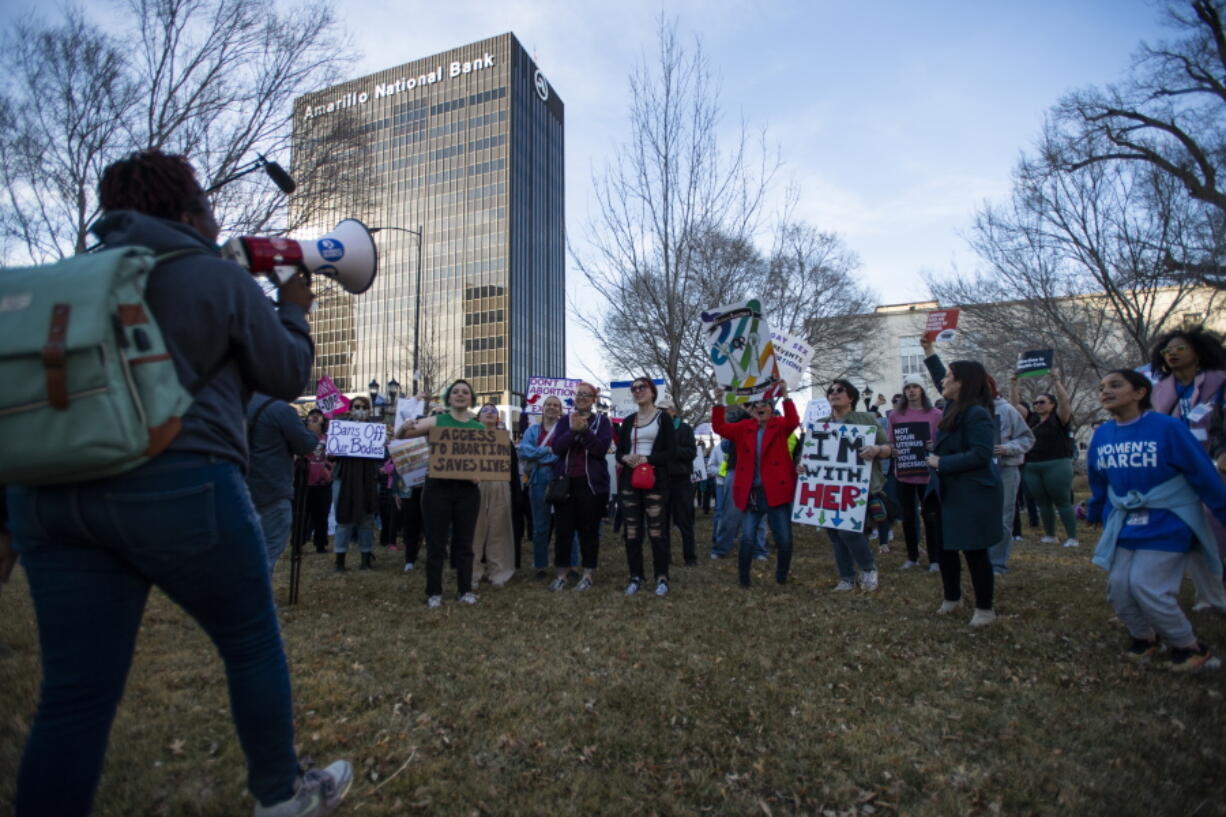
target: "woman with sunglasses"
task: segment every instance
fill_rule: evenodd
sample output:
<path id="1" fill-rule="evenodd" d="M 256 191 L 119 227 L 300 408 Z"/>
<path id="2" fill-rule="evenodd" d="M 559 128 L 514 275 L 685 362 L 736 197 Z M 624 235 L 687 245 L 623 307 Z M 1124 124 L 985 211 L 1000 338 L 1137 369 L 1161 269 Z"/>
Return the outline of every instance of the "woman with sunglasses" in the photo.
<path id="1" fill-rule="evenodd" d="M 619 494 L 624 517 L 624 537 L 630 576 L 625 592 L 627 596 L 637 594 L 644 580 L 643 540 L 645 533 L 651 544 L 657 597 L 669 594 L 670 548 L 668 522 L 668 466 L 677 456 L 676 434 L 670 416 L 654 406 L 659 393 L 651 378 L 641 377 L 632 381 L 631 395 L 639 410 L 623 419 L 619 430 L 616 459 L 621 468 L 619 476 Z"/>
<path id="2" fill-rule="evenodd" d="M 596 386 L 588 382 L 579 382 L 574 393 L 574 411 L 559 418 L 549 444 L 556 457 L 552 465 L 552 473 L 555 479 L 566 477 L 569 481 L 567 501 L 555 504 L 554 513 L 556 577 L 549 587 L 552 592 L 566 588 L 566 577 L 573 562 L 573 544 L 577 535 L 582 563 L 582 574 L 573 589 L 580 592 L 593 586 L 593 573 L 598 565 L 600 524 L 608 506 L 609 480 L 607 456 L 612 440 L 612 424 L 606 415 L 592 411 L 599 392 Z"/>
<path id="3" fill-rule="evenodd" d="M 333 505 L 336 522 L 336 533 L 334 541 L 335 571 L 343 573 L 346 569 L 346 556 L 351 540 L 356 538 L 361 556 L 360 570 L 373 569 L 374 522 L 378 509 L 378 488 L 380 460 L 357 457 L 340 457 L 335 460 L 333 472 Z M 352 399 L 346 420 L 353 422 L 370 422 L 370 401 L 363 395 Z"/>
<path id="4" fill-rule="evenodd" d="M 917 516 L 922 519 L 924 529 L 929 570 L 936 571 L 939 567 L 942 537 L 940 515 L 940 500 L 936 492 L 928 492 L 929 474 L 899 474 L 895 460 L 895 476 L 897 497 L 901 510 L 907 557 L 899 569 L 910 569 L 918 566 L 919 550 L 919 527 Z M 919 375 L 905 376 L 901 406 L 897 405 L 888 418 L 888 438 L 892 451 L 897 445 L 896 434 L 900 425 L 919 423 L 927 425 L 929 441 L 935 441 L 942 412 L 933 407 Z"/>
<path id="5" fill-rule="evenodd" d="M 1078 546 L 1075 514 L 1072 506 L 1073 454 L 1070 424 L 1072 415 L 1071 402 L 1057 369 L 1053 369 L 1050 375 L 1054 393 L 1042 393 L 1035 398 L 1029 411 L 1020 400 L 1017 374 L 1011 375 L 1010 403 L 1025 418 L 1035 437 L 1034 444 L 1026 455 L 1022 478 L 1038 507 L 1044 534 L 1040 541 L 1045 544 L 1053 544 L 1058 541 L 1056 537 L 1055 516 L 1059 516 L 1068 537 L 1062 547 L 1070 548 Z"/>
<path id="6" fill-rule="evenodd" d="M 984 366 L 976 361 L 959 360 L 950 363 L 942 383 L 942 393 L 947 402 L 928 463 L 935 476 L 931 489 L 939 492 L 941 500 L 943 547 L 939 562 L 945 599 L 937 613 L 947 614 L 957 610 L 962 603 L 960 551 L 967 564 L 975 596 L 975 609 L 970 626 L 984 626 L 995 620 L 993 605 L 994 578 L 988 549 L 999 541 L 1003 527 L 1003 485 L 994 457 L 997 434 L 993 392 Z"/>

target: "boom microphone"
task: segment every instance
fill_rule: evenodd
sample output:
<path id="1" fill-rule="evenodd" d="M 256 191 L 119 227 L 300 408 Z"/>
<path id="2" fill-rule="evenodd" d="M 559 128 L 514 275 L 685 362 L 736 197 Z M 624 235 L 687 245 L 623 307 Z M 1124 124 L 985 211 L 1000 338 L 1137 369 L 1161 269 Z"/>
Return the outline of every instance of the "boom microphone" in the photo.
<path id="1" fill-rule="evenodd" d="M 264 169 L 267 174 L 282 192 L 289 194 L 293 193 L 296 188 L 296 182 L 277 162 L 266 162 Z"/>
<path id="2" fill-rule="evenodd" d="M 361 294 L 369 289 L 377 275 L 378 253 L 369 229 L 358 219 L 349 218 L 341 221 L 330 232 L 315 240 L 242 236 L 231 238 L 222 248 L 223 256 L 245 267 L 254 275 L 268 275 L 281 285 L 299 272 L 331 278 L 350 294 Z"/>

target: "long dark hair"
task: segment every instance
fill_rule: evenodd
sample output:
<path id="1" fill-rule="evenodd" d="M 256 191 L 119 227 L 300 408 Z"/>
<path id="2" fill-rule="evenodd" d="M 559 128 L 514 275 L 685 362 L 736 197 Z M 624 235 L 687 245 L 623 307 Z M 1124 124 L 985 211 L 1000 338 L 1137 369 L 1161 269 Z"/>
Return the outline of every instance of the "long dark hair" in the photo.
<path id="1" fill-rule="evenodd" d="M 1138 404 L 1140 410 L 1144 411 L 1152 408 L 1151 398 L 1153 389 L 1153 385 L 1148 377 L 1132 369 L 1118 368 L 1107 372 L 1104 377 L 1114 374 L 1120 375 L 1136 390 L 1145 389 L 1145 394 Z"/>
<path id="2" fill-rule="evenodd" d="M 941 429 L 948 431 L 956 427 L 961 419 L 961 415 L 973 405 L 982 405 L 990 414 L 994 416 L 994 401 L 988 381 L 988 375 L 983 365 L 976 361 L 958 360 L 949 363 L 949 371 L 952 377 L 959 382 L 960 386 L 958 395 L 952 404 L 947 406 L 939 425 Z"/>
<path id="3" fill-rule="evenodd" d="M 1217 333 L 1207 330 L 1202 326 L 1167 331 L 1154 344 L 1151 354 L 1150 363 L 1154 373 L 1161 377 L 1171 374 L 1162 351 L 1172 340 L 1183 339 L 1192 349 L 1197 356 L 1198 366 L 1201 370 L 1226 369 L 1226 351 L 1223 347 L 1221 338 Z"/>

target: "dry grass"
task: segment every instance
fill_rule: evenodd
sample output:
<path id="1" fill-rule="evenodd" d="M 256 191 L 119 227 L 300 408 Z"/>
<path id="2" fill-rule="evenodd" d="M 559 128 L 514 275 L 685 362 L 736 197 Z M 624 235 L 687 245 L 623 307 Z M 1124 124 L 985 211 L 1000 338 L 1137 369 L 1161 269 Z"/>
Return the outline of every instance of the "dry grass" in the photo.
<path id="1" fill-rule="evenodd" d="M 967 627 L 968 613 L 938 618 L 939 578 L 933 573 L 897 570 L 901 547 L 881 558 L 881 590 L 875 594 L 833 594 L 833 563 L 825 537 L 800 527 L 792 583 L 779 589 L 763 571 L 751 591 L 738 589 L 731 560 L 675 569 L 673 596 L 623 598 L 624 556 L 608 535 L 596 589 L 587 593 L 547 594 L 544 583 L 522 574 L 504 591 L 485 590 L 480 607 L 427 611 L 422 604 L 424 575 L 400 573 L 397 554 L 379 555 L 376 571 L 332 574 L 330 556 L 306 556 L 303 603 L 281 614 L 295 685 L 300 751 L 324 764 L 338 755 L 353 759 L 359 776 L 342 813 L 371 815 L 722 814 L 731 815 L 1226 814 L 1225 671 L 1175 677 L 1160 666 L 1133 667 L 1120 656 L 1125 637 L 1104 599 L 1104 574 L 1088 564 L 1089 551 L 1040 546 L 1032 536 L 1017 548 L 1014 572 L 998 585 L 998 623 L 979 632 Z M 243 765 L 228 714 L 222 669 L 201 631 L 160 595 L 148 610 L 97 801 L 97 815 L 229 815 L 249 812 Z M 37 694 L 36 631 L 21 570 L 1 600 L 0 640 L 14 651 L 0 661 L 6 703 L 0 716 L 0 801 L 11 802 L 15 766 Z M 1200 636 L 1226 649 L 1226 618 L 1196 614 Z M 275 580 L 283 597 L 287 566 L 283 561 Z"/>

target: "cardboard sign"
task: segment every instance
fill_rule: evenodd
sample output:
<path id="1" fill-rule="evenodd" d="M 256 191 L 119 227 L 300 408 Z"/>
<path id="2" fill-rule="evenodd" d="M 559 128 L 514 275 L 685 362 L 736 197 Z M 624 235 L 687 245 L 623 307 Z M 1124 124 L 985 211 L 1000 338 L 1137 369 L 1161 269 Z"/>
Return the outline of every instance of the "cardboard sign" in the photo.
<path id="1" fill-rule="evenodd" d="M 810 401 L 806 409 L 804 420 L 804 427 L 807 432 L 812 432 L 820 423 L 824 418 L 831 416 L 832 410 L 829 400 L 823 397 L 814 399 Z"/>
<path id="2" fill-rule="evenodd" d="M 955 337 L 960 313 L 959 308 L 929 312 L 927 316 L 927 322 L 924 337 L 930 341 L 949 342 Z"/>
<path id="3" fill-rule="evenodd" d="M 574 409 L 574 392 L 581 381 L 577 379 L 555 378 L 533 376 L 529 378 L 525 398 L 527 405 L 527 412 L 532 415 L 541 415 L 544 401 L 546 397 L 555 396 L 561 400 L 564 414 Z"/>
<path id="4" fill-rule="evenodd" d="M 347 412 L 349 408 L 350 402 L 338 389 L 330 377 L 325 375 L 320 377 L 317 383 L 316 406 L 328 418 Z"/>
<path id="5" fill-rule="evenodd" d="M 863 461 L 857 452 L 860 447 L 874 444 L 878 429 L 877 425 L 854 425 L 829 421 L 821 424 L 806 435 L 803 445 L 793 508 L 793 520 L 804 524 L 863 533 L 873 465 Z"/>
<path id="6" fill-rule="evenodd" d="M 927 443 L 930 438 L 930 424 L 924 420 L 919 422 L 906 422 L 893 425 L 896 475 L 902 477 L 915 477 L 927 475 L 928 471 L 926 460 L 928 455 Z"/>
<path id="7" fill-rule="evenodd" d="M 398 429 L 406 422 L 410 420 L 415 420 L 425 413 L 425 403 L 421 399 L 414 397 L 400 397 L 396 403 L 394 428 Z"/>
<path id="8" fill-rule="evenodd" d="M 633 380 L 611 381 L 610 389 L 611 417 L 619 420 L 637 411 L 637 405 L 634 401 L 630 390 Z M 651 381 L 657 386 L 658 400 L 669 396 L 665 386 L 664 378 L 656 378 Z"/>
<path id="9" fill-rule="evenodd" d="M 428 438 L 419 437 L 405 440 L 392 440 L 387 446 L 397 472 L 401 475 L 406 485 L 414 487 L 423 484 L 427 475 L 430 448 Z"/>
<path id="10" fill-rule="evenodd" d="M 716 381 L 725 390 L 724 405 L 734 405 L 777 397 L 784 382 L 775 355 L 770 332 L 764 319 L 761 303 L 757 298 L 747 301 L 702 312 L 701 316 L 709 348 L 709 358 L 715 368 Z"/>
<path id="11" fill-rule="evenodd" d="M 380 422 L 374 423 L 332 420 L 329 424 L 326 443 L 326 452 L 329 456 L 366 458 L 383 460 L 387 428 Z"/>
<path id="12" fill-rule="evenodd" d="M 1023 352 L 1019 356 L 1016 371 L 1019 378 L 1045 375 L 1050 372 L 1054 361 L 1054 349 L 1043 349 Z"/>
<path id="13" fill-rule="evenodd" d="M 454 479 L 488 481 L 509 481 L 511 477 L 511 442 L 509 432 L 501 429 L 491 430 L 470 428 L 432 427 L 429 431 L 430 451 L 428 476 L 433 479 Z"/>
<path id="14" fill-rule="evenodd" d="M 777 364 L 790 392 L 797 390 L 807 374 L 814 354 L 814 349 L 798 337 L 778 332 L 772 332 L 772 344 Z"/>

